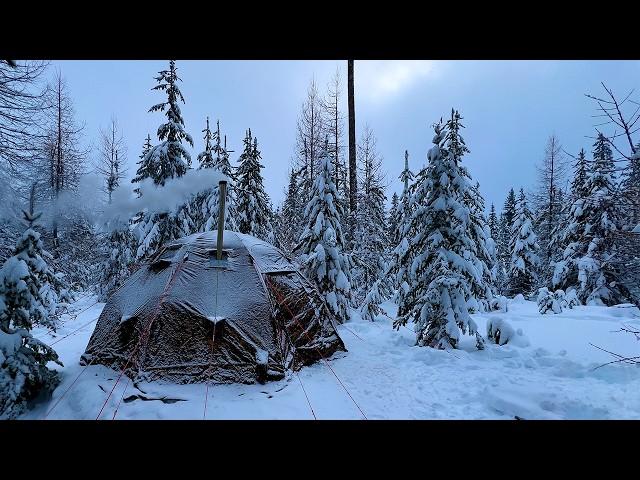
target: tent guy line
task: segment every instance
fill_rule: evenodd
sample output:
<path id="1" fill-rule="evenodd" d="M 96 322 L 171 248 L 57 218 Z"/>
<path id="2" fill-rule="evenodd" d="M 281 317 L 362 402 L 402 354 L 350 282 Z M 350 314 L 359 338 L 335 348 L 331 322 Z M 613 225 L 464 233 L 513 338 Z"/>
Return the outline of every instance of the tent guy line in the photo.
<path id="1" fill-rule="evenodd" d="M 366 421 L 367 419 L 365 414 L 353 397 L 346 387 L 326 360 L 322 355 L 320 358 L 324 364 L 328 367 L 347 394 L 352 401 L 356 406 Z M 293 314 L 287 305 L 286 300 L 281 297 L 277 289 L 269 279 L 266 279 L 278 299 L 278 302 L 284 306 L 292 317 L 297 323 L 297 318 Z M 305 333 L 306 335 L 306 330 L 302 329 Z M 297 324 L 301 327 L 303 326 Z M 317 347 L 313 346 L 315 347 L 317 351 Z"/>
<path id="2" fill-rule="evenodd" d="M 148 340 L 151 327 L 157 317 L 157 314 L 171 286 L 176 278 L 187 257 L 183 257 L 173 271 L 171 276 L 153 312 L 151 319 L 148 323 L 148 325 L 143 334 L 139 339 L 136 345 L 119 375 L 96 418 L 98 420 L 114 391 L 122 376 L 123 375 L 141 343 Z"/>

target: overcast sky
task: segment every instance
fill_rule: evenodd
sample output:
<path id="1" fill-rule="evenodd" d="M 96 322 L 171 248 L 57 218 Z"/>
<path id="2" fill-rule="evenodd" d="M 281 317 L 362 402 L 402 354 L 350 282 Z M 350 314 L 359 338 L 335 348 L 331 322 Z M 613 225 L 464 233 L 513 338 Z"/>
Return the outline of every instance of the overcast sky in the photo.
<path id="1" fill-rule="evenodd" d="M 575 154 L 580 148 L 591 149 L 595 109 L 585 93 L 602 94 L 601 80 L 622 96 L 635 87 L 640 76 L 640 61 L 355 61 L 356 123 L 358 136 L 367 122 L 376 135 L 390 186 L 387 194 L 402 190 L 398 177 L 402 169 L 405 149 L 409 151 L 411 169 L 415 172 L 423 165 L 433 136 L 432 124 L 455 108 L 463 114 L 465 128 L 462 134 L 471 152 L 463 159 L 475 180 L 479 181 L 488 207 L 493 202 L 500 207 L 509 188 L 532 187 L 535 177 L 535 165 L 542 157 L 547 138 L 554 132 L 566 150 Z M 202 132 L 207 115 L 213 124 L 219 118 L 222 132 L 226 134 L 234 165 L 240 153 L 245 130 L 249 127 L 258 139 L 264 166 L 265 186 L 275 205 L 282 200 L 289 166 L 294 152 L 296 121 L 310 81 L 314 77 L 322 93 L 337 67 L 341 70 L 346 94 L 346 61 L 176 61 L 186 103 L 181 106 L 187 131 L 194 139 L 193 162 L 203 147 Z M 77 118 L 86 124 L 85 139 L 97 143 L 99 127 L 106 127 L 112 114 L 118 119 L 128 146 L 129 177 L 133 176 L 144 139 L 148 133 L 157 142 L 156 129 L 166 118 L 163 113 L 148 113 L 150 106 L 167 100 L 163 92 L 152 91 L 157 73 L 169 65 L 164 61 L 54 61 L 50 72 L 59 67 L 66 80 L 76 109 Z"/>

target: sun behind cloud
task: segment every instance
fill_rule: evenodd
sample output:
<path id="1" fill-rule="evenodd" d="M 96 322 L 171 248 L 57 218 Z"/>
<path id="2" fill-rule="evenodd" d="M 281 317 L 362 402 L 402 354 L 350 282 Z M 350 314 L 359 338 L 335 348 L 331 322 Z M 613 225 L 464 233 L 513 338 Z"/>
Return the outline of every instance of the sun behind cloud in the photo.
<path id="1" fill-rule="evenodd" d="M 380 61 L 374 60 L 355 61 L 355 79 L 358 97 L 375 102 L 384 102 L 414 86 L 420 80 L 435 75 L 438 70 L 436 66 L 437 62 L 428 60 L 384 60 Z"/>

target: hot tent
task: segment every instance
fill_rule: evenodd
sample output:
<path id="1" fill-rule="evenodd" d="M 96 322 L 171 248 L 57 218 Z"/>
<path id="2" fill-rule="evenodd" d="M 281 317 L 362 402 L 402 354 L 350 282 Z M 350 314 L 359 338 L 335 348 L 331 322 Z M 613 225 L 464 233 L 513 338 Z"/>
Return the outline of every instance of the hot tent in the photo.
<path id="1" fill-rule="evenodd" d="M 317 290 L 277 248 L 254 237 L 224 230 L 223 261 L 216 260 L 216 232 L 201 233 L 179 239 L 163 247 L 151 260 L 136 271 L 108 300 L 98 320 L 81 362 L 107 365 L 124 372 L 136 381 L 164 380 L 179 383 L 230 383 L 235 382 L 250 383 L 282 378 L 286 369 L 297 369 L 345 348 L 335 328 L 335 320 Z"/>

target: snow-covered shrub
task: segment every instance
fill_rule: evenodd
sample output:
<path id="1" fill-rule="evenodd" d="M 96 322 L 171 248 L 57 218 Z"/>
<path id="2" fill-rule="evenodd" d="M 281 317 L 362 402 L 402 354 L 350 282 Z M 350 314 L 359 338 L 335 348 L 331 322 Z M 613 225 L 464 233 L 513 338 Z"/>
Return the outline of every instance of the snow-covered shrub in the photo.
<path id="1" fill-rule="evenodd" d="M 367 293 L 363 302 L 360 308 L 361 317 L 364 320 L 374 321 L 377 316 L 383 312 L 379 305 L 386 300 L 392 295 L 392 290 L 389 285 L 388 276 L 386 273 L 383 277 L 376 280 L 371 288 Z"/>
<path id="2" fill-rule="evenodd" d="M 551 293 L 545 286 L 539 289 L 537 300 L 538 307 L 540 314 L 545 314 L 550 311 L 555 314 L 562 313 L 564 300 L 564 293 L 561 289 Z"/>
<path id="3" fill-rule="evenodd" d="M 575 289 L 569 289 L 566 293 L 564 297 L 564 302 L 563 307 L 565 307 L 569 309 L 571 309 L 576 306 L 580 306 L 580 302 L 578 298 L 577 293 Z"/>
<path id="4" fill-rule="evenodd" d="M 487 337 L 489 341 L 499 345 L 506 345 L 516 334 L 516 333 L 512 326 L 504 319 L 495 317 L 491 317 L 487 323 Z"/>
<path id="5" fill-rule="evenodd" d="M 487 323 L 487 336 L 490 342 L 500 345 L 510 344 L 511 345 L 521 347 L 526 347 L 531 344 L 520 328 L 516 330 L 508 323 L 506 319 L 497 317 L 491 317 Z"/>
<path id="6" fill-rule="evenodd" d="M 507 304 L 508 300 L 506 296 L 500 295 L 498 295 L 491 299 L 490 303 L 490 307 L 492 311 L 508 312 L 507 311 Z"/>

